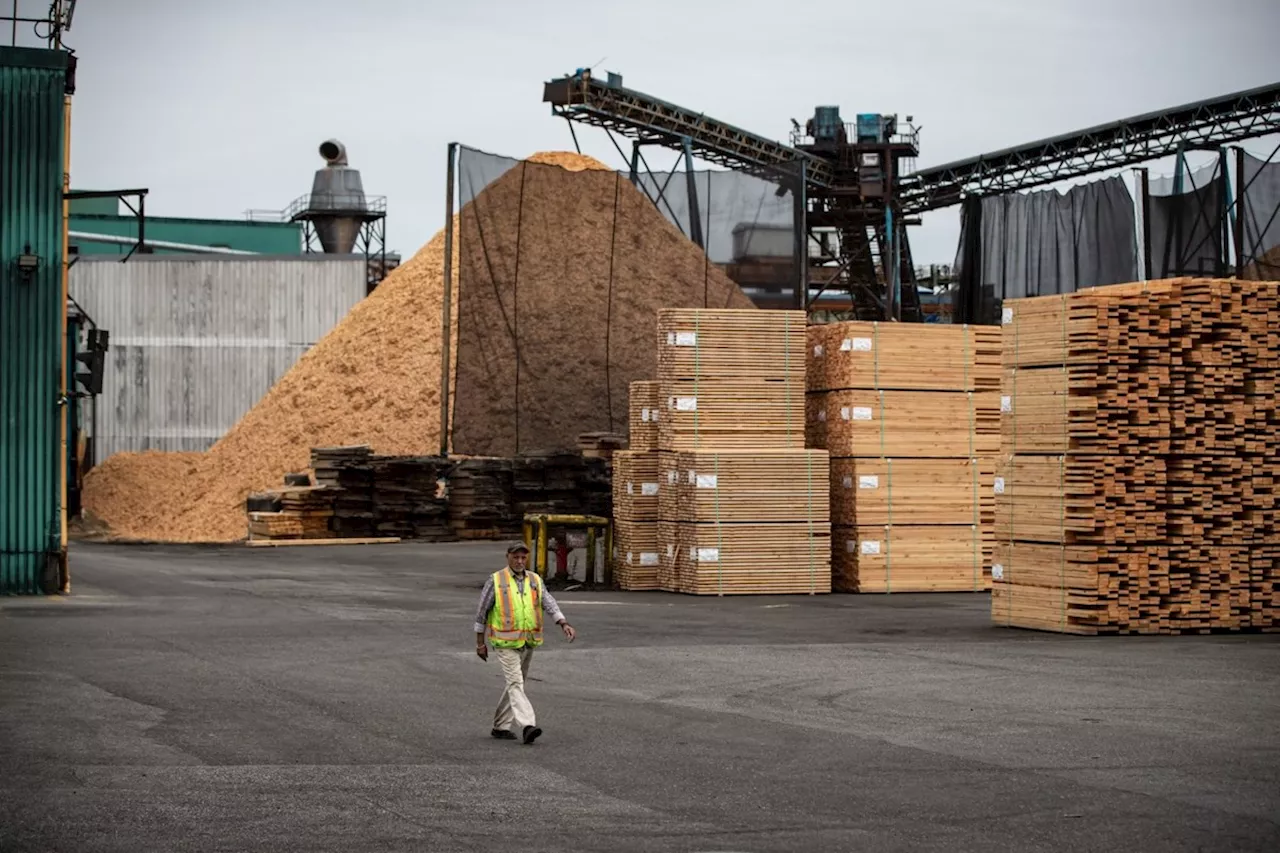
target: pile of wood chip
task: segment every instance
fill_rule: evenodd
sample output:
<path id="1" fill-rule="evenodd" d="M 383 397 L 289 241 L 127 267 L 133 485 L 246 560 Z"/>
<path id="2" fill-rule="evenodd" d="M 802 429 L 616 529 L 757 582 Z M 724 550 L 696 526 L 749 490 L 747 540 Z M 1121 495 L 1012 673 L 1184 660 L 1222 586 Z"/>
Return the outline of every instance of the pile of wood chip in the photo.
<path id="1" fill-rule="evenodd" d="M 379 454 L 431 454 L 439 451 L 440 359 L 444 231 L 440 232 L 412 258 L 400 266 L 294 365 L 251 411 L 206 453 L 122 453 L 111 457 L 87 475 L 83 500 L 86 517 L 105 526 L 118 539 L 167 542 L 230 542 L 246 537 L 245 500 L 249 494 L 278 484 L 285 473 L 307 469 L 311 447 L 366 444 Z M 678 296 L 666 287 L 652 294 L 653 281 L 679 277 L 698 282 L 697 305 L 707 289 L 723 304 L 750 308 L 749 299 L 713 265 L 708 272 L 705 257 L 692 243 L 670 239 L 675 230 L 641 194 L 624 180 L 621 191 L 634 198 L 627 210 L 646 221 L 642 228 L 663 235 L 658 244 L 670 249 L 670 257 L 622 264 L 615 275 L 614 327 L 642 337 L 647 359 L 656 312 Z M 560 244 L 566 258 L 575 255 L 584 242 L 601 242 L 593 231 L 612 228 L 610 220 L 565 219 L 566 198 L 555 196 L 536 201 L 538 218 L 553 225 L 538 237 Z M 567 292 L 562 270 L 547 268 L 545 276 L 534 274 L 538 264 L 521 271 L 521 289 L 545 292 L 553 305 Z M 553 152 L 535 155 L 529 159 L 573 171 L 608 169 L 596 160 L 571 153 Z M 509 180 L 520 180 L 517 169 L 483 191 L 500 198 L 510 195 Z M 599 181 L 584 186 L 584 191 L 608 192 L 608 206 L 614 206 L 614 181 Z M 640 376 L 617 375 L 625 420 L 627 382 L 652 373 L 651 363 Z M 562 389 L 571 398 L 575 388 L 571 382 Z M 525 198 L 525 216 L 530 215 L 530 200 Z"/>

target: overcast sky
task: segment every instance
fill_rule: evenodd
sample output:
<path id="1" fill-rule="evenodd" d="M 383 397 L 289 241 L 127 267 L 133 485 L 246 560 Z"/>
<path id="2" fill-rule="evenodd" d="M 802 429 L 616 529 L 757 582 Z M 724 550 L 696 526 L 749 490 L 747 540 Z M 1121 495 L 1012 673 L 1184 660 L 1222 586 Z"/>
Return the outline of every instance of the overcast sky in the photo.
<path id="1" fill-rule="evenodd" d="M 585 65 L 621 71 L 627 85 L 777 139 L 786 139 L 792 116 L 803 122 L 816 104 L 839 104 L 847 121 L 857 112 L 911 113 L 922 128 L 920 167 L 940 163 L 1108 121 L 1280 80 L 1280 2 L 1269 0 L 918 0 L 894 4 L 833 0 L 651 0 L 625 3 L 443 2 L 432 0 L 219 0 L 81 0 L 67 43 L 79 56 L 78 89 L 73 102 L 72 184 L 77 188 L 148 187 L 147 211 L 155 215 L 240 218 L 247 208 L 281 208 L 310 188 L 319 142 L 332 136 L 344 141 L 369 193 L 388 196 L 388 247 L 408 256 L 443 223 L 446 145 L 450 140 L 513 156 L 573 147 L 567 126 L 541 103 L 541 83 Z M 917 263 L 953 261 L 958 227 L 955 211 L 932 213 L 911 238 Z M 602 130 L 577 128 L 584 151 L 618 167 L 623 165 Z M 658 153 L 653 168 L 670 166 L 672 156 Z M 1249 147 L 1265 156 L 1276 142 Z"/>

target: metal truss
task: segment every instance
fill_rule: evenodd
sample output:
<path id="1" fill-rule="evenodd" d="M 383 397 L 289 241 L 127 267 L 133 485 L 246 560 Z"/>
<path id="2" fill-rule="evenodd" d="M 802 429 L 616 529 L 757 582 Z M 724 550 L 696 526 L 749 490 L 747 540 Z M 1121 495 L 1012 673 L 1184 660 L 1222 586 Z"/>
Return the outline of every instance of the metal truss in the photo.
<path id="1" fill-rule="evenodd" d="M 805 162 L 808 183 L 825 187 L 832 178 L 830 165 L 819 158 L 765 137 L 757 135 L 699 113 L 591 76 L 589 69 L 573 75 L 546 82 L 542 101 L 551 104 L 553 114 L 568 120 L 604 128 L 647 143 L 658 143 L 682 149 L 685 139 L 698 158 L 723 167 L 755 175 L 770 180 L 798 174 L 798 161 Z"/>
<path id="2" fill-rule="evenodd" d="M 1123 120 L 996 152 L 919 171 L 903 179 L 899 190 L 904 213 L 917 213 L 958 204 L 967 196 L 1006 193 L 1161 158 L 1182 149 L 1209 147 L 1280 132 L 1280 84 L 1274 84 Z"/>

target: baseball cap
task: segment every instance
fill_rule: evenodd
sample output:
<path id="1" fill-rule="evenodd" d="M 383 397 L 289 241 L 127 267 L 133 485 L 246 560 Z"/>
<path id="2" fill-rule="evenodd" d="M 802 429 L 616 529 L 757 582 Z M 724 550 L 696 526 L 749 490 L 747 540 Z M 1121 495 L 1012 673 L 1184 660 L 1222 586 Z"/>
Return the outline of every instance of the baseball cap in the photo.
<path id="1" fill-rule="evenodd" d="M 510 554 L 515 553 L 520 551 L 529 552 L 529 548 L 522 542 L 511 543 L 507 549 L 507 553 Z"/>

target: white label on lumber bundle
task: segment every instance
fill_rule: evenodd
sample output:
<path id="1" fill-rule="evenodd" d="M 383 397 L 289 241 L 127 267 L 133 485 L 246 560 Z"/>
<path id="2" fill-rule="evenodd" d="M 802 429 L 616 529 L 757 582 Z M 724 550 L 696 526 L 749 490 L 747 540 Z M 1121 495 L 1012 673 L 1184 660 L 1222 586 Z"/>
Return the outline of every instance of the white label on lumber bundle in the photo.
<path id="1" fill-rule="evenodd" d="M 676 397 L 674 408 L 678 411 L 697 411 L 697 398 L 692 395 L 687 397 Z"/>
<path id="2" fill-rule="evenodd" d="M 628 565 L 633 564 L 633 557 L 632 552 L 628 551 L 626 557 L 626 561 Z"/>
<path id="3" fill-rule="evenodd" d="M 877 555 L 881 553 L 880 541 L 876 540 L 863 540 L 860 549 L 862 555 Z"/>
<path id="4" fill-rule="evenodd" d="M 674 556 L 674 550 L 675 546 L 671 543 L 667 543 L 667 553 L 668 557 Z"/>
<path id="5" fill-rule="evenodd" d="M 1001 399 L 1000 409 L 1002 413 L 1008 413 L 1012 412 L 1012 400 L 1011 396 L 1002 396 Z"/>
<path id="6" fill-rule="evenodd" d="M 853 479 L 851 475 L 845 475 L 842 480 L 843 488 L 847 489 L 851 489 L 853 486 Z"/>
<path id="7" fill-rule="evenodd" d="M 696 488 L 707 488 L 714 489 L 718 487 L 718 476 L 715 474 L 701 474 L 696 476 Z"/>
<path id="8" fill-rule="evenodd" d="M 826 417 L 826 413 L 825 409 L 820 409 L 817 416 L 818 420 L 825 422 L 827 418 Z"/>
<path id="9" fill-rule="evenodd" d="M 639 560 L 641 566 L 648 566 L 657 565 L 659 562 L 659 554 L 655 552 L 641 552 Z"/>
<path id="10" fill-rule="evenodd" d="M 879 486 L 879 482 L 878 475 L 859 475 L 859 489 L 877 489 Z"/>
<path id="11" fill-rule="evenodd" d="M 849 420 L 866 421 L 872 419 L 873 413 L 871 407 L 842 407 L 841 412 L 842 419 Z"/>
<path id="12" fill-rule="evenodd" d="M 1003 580 L 1003 573 L 1004 575 L 1003 564 L 992 564 L 992 576 L 993 580 Z"/>
<path id="13" fill-rule="evenodd" d="M 848 553 L 855 553 L 857 549 L 857 540 L 846 540 L 846 549 Z"/>
<path id="14" fill-rule="evenodd" d="M 633 485 L 632 481 L 626 481 L 626 494 L 630 495 L 634 494 Z"/>
<path id="15" fill-rule="evenodd" d="M 824 348 L 822 344 L 818 344 L 814 346 L 813 351 L 815 357 L 822 357 L 824 354 Z"/>
<path id="16" fill-rule="evenodd" d="M 674 334 L 674 345 L 683 347 L 696 346 L 697 342 L 696 332 L 678 332 Z"/>
<path id="17" fill-rule="evenodd" d="M 854 338 L 847 338 L 842 341 L 841 347 L 842 351 L 857 351 L 868 352 L 872 350 L 872 338 L 856 337 Z"/>
<path id="18" fill-rule="evenodd" d="M 1006 307 L 1002 309 L 1002 325 L 1008 325 L 1013 322 L 1014 314 L 1012 307 Z"/>
<path id="19" fill-rule="evenodd" d="M 641 483 L 641 494 L 644 496 L 654 496 L 658 494 L 659 488 L 659 483 Z"/>
<path id="20" fill-rule="evenodd" d="M 642 422 L 648 423 L 651 418 L 650 413 L 650 409 L 647 407 L 642 407 L 641 416 Z"/>
<path id="21" fill-rule="evenodd" d="M 1005 481 L 1003 477 L 996 477 L 994 483 L 994 490 L 996 494 L 1005 494 Z"/>
<path id="22" fill-rule="evenodd" d="M 678 472 L 674 470 L 669 470 L 667 473 L 667 478 L 669 485 L 673 485 L 677 484 L 678 478 Z"/>
<path id="23" fill-rule="evenodd" d="M 719 549 L 712 547 L 700 547 L 695 549 L 691 549 L 691 557 L 698 562 L 719 562 Z"/>

